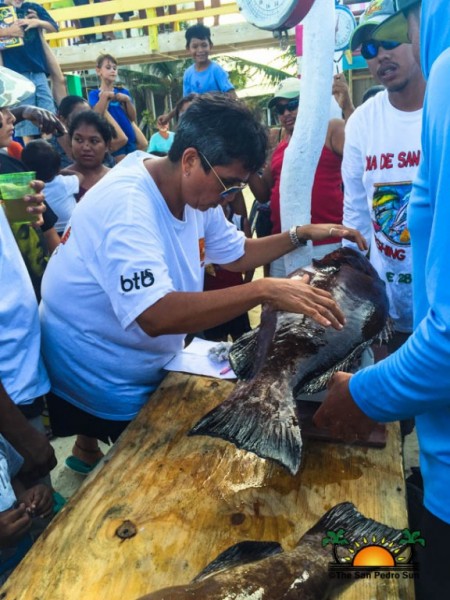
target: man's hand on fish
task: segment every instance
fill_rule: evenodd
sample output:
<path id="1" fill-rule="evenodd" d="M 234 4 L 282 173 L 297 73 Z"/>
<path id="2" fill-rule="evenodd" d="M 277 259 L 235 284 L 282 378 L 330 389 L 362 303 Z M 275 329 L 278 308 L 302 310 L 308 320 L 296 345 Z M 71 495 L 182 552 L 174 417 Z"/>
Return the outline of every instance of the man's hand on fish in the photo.
<path id="1" fill-rule="evenodd" d="M 314 424 L 320 429 L 326 430 L 334 437 L 347 442 L 353 442 L 361 440 L 367 440 L 370 434 L 375 427 L 377 423 L 371 419 L 357 406 L 352 397 L 349 388 L 349 383 L 352 375 L 344 372 L 338 372 L 333 375 L 328 385 L 328 392 L 324 401 L 313 417 Z"/>
<path id="2" fill-rule="evenodd" d="M 302 226 L 302 237 L 316 241 L 320 241 L 329 238 L 344 238 L 355 243 L 361 251 L 368 251 L 368 245 L 366 240 L 358 230 L 346 227 L 338 224 L 329 223 L 327 224 L 314 224 Z"/>
<path id="3" fill-rule="evenodd" d="M 338 330 L 342 329 L 345 324 L 345 317 L 330 293 L 321 289 L 309 286 L 310 276 L 306 274 L 300 277 L 281 279 L 270 278 L 266 281 L 275 283 L 274 296 L 272 300 L 269 304 L 274 310 L 278 310 L 295 313 L 300 313 L 309 316 L 321 325 L 326 327 L 331 326 Z"/>

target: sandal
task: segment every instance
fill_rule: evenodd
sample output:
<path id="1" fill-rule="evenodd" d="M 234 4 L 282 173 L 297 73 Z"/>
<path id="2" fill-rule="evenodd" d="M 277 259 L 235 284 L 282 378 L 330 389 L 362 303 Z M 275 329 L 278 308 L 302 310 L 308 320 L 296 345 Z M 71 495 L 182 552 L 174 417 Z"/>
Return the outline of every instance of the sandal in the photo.
<path id="1" fill-rule="evenodd" d="M 65 459 L 65 464 L 68 468 L 76 473 L 83 475 L 89 474 L 97 465 L 101 460 L 101 458 L 97 460 L 94 464 L 91 465 L 72 455 Z"/>

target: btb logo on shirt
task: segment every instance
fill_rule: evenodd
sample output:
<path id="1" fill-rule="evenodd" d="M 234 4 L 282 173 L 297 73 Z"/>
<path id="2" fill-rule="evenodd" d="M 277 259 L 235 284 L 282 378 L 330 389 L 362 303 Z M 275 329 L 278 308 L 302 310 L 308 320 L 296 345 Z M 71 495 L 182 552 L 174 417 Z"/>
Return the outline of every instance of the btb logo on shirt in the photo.
<path id="1" fill-rule="evenodd" d="M 148 287 L 152 286 L 154 282 L 154 278 L 153 274 L 150 269 L 146 269 L 139 272 L 135 272 L 130 278 L 124 277 L 122 274 L 120 280 L 121 287 L 124 292 L 129 292 L 133 290 L 137 290 Z"/>

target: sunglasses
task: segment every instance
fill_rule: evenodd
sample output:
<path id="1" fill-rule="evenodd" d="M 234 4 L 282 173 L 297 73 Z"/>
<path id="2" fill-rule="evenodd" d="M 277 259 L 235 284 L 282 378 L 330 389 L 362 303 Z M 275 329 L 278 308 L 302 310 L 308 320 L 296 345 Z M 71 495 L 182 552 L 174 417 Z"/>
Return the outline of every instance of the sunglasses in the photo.
<path id="1" fill-rule="evenodd" d="M 219 195 L 223 200 L 229 196 L 241 191 L 247 187 L 248 183 L 242 181 L 240 184 L 228 187 L 224 183 L 223 181 L 209 161 L 206 157 L 202 152 L 198 151 L 199 154 L 204 160 L 208 166 L 214 174 L 224 189 Z"/>
<path id="2" fill-rule="evenodd" d="M 287 109 L 290 112 L 297 110 L 299 105 L 299 98 L 289 100 L 286 104 L 279 104 L 275 105 L 275 109 L 276 113 L 280 116 L 282 116 Z"/>
<path id="3" fill-rule="evenodd" d="M 391 50 L 398 47 L 400 44 L 399 42 L 387 41 L 370 40 L 362 43 L 361 50 L 361 55 L 367 60 L 375 58 L 378 54 L 379 48 L 381 47 L 386 50 Z"/>

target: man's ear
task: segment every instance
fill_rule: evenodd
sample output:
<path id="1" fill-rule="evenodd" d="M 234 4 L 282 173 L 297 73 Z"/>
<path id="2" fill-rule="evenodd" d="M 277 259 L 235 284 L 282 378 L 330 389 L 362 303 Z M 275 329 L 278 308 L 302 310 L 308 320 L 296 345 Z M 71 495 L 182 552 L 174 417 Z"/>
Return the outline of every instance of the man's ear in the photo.
<path id="1" fill-rule="evenodd" d="M 197 161 L 200 161 L 199 157 L 198 152 L 195 148 L 189 146 L 183 153 L 181 160 L 181 165 L 183 174 L 189 175 L 191 171 L 196 165 Z"/>

